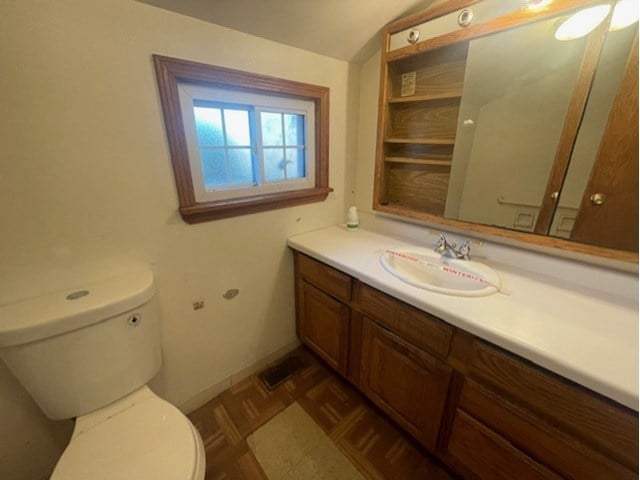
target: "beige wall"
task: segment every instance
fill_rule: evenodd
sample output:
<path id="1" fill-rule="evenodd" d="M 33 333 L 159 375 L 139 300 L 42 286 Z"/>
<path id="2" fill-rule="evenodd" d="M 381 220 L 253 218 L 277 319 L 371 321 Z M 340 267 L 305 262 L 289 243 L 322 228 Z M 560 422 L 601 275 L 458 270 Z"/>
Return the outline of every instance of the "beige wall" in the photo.
<path id="1" fill-rule="evenodd" d="M 356 192 L 356 206 L 360 211 L 372 213 L 373 195 L 378 118 L 378 102 L 381 55 L 379 51 L 362 65 L 360 80 L 360 95 L 358 125 L 357 175 Z"/>
<path id="2" fill-rule="evenodd" d="M 0 304 L 96 280 L 143 265 L 151 266 L 157 274 L 164 332 L 164 367 L 152 386 L 174 404 L 184 403 L 231 375 L 295 341 L 292 260 L 285 241 L 289 235 L 341 222 L 354 194 L 359 67 L 205 23 L 130 0 L 67 0 L 60 2 L 32 1 L 0 2 L 0 219 Z M 325 202 L 195 225 L 186 225 L 177 214 L 177 200 L 151 56 L 156 53 L 331 87 L 330 185 L 335 189 Z M 4 367 L 0 369 L 1 478 L 23 479 L 45 478 L 68 438 L 70 424 L 49 422 Z M 221 297 L 228 288 L 239 288 L 240 295 L 230 302 Z M 190 307 L 193 299 L 205 299 L 205 309 L 196 312 Z"/>

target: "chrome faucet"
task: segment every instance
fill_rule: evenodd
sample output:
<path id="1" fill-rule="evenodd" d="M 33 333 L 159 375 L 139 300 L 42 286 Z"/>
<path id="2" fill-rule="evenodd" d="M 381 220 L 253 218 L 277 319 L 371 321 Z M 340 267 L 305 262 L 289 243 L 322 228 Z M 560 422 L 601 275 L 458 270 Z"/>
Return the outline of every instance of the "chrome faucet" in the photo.
<path id="1" fill-rule="evenodd" d="M 456 259 L 466 260 L 470 260 L 470 250 L 471 250 L 469 241 L 466 242 L 458 248 L 457 248 L 455 243 L 449 243 L 445 235 L 440 234 L 434 251 L 444 257 Z"/>

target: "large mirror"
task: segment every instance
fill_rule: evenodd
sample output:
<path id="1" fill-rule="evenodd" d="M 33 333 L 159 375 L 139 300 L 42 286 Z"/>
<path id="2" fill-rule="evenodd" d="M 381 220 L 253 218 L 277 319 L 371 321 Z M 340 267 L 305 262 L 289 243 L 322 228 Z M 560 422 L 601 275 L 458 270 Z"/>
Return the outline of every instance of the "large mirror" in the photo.
<path id="1" fill-rule="evenodd" d="M 378 210 L 427 219 L 435 217 L 539 235 L 638 254 L 638 123 L 637 0 L 622 0 L 598 5 L 590 2 L 583 8 L 474 37 L 403 56 L 393 52 L 387 57 L 388 80 L 383 91 L 388 104 L 379 164 Z M 452 77 L 458 71 L 464 72 L 459 100 L 429 99 L 429 92 L 445 74 Z M 452 144 L 429 137 L 431 128 Z M 405 82 L 412 82 L 408 98 L 404 94 Z M 458 104 L 457 119 L 450 113 Z M 445 135 L 449 124 L 456 130 Z M 590 30 L 583 29 L 591 21 Z"/>
<path id="2" fill-rule="evenodd" d="M 574 226 L 600 146 L 637 32 L 637 24 L 607 32 L 583 116 L 573 147 L 565 177 L 558 189 L 548 193 L 547 188 L 555 164 L 563 130 L 575 93 L 576 86 L 581 80 L 584 59 L 601 33 L 597 30 L 588 35 L 573 39 L 556 39 L 556 31 L 569 17 L 555 18 L 473 40 L 469 44 L 462 97 L 444 217 L 454 219 L 571 239 Z M 637 249 L 637 229 L 628 228 L 628 237 L 612 247 Z M 545 205 L 545 195 L 551 195 L 554 206 L 551 225 L 545 225 L 541 213 Z M 629 198 L 628 206 L 634 205 L 637 218 L 637 187 L 635 199 Z M 632 220 L 635 212 L 631 209 L 620 217 Z M 598 244 L 598 236 L 594 235 L 594 243 Z M 581 239 L 589 244 L 589 237 Z M 631 237 L 636 239 L 634 247 Z"/>

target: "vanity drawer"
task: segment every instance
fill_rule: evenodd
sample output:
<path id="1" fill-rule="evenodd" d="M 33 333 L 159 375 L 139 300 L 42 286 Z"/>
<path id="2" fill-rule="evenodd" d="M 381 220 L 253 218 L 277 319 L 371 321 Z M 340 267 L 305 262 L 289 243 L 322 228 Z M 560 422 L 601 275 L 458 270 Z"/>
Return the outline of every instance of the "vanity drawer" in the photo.
<path id="1" fill-rule="evenodd" d="M 637 474 L 617 463 L 520 407 L 515 405 L 474 381 L 467 379 L 464 384 L 460 400 L 458 406 L 486 425 L 527 455 L 569 478 L 588 480 L 612 479 L 625 480 L 638 479 Z"/>
<path id="2" fill-rule="evenodd" d="M 308 281 L 334 297 L 348 303 L 351 299 L 352 284 L 351 277 L 331 267 L 302 254 L 296 253 L 297 257 L 297 265 L 298 273 Z"/>
<path id="3" fill-rule="evenodd" d="M 370 317 L 374 319 L 379 323 L 388 328 L 395 331 L 395 326 L 401 306 L 400 302 L 393 298 L 383 293 L 364 284 L 360 284 L 358 291 L 358 301 L 361 311 Z"/>
<path id="4" fill-rule="evenodd" d="M 449 461 L 460 466 L 469 473 L 470 478 L 493 480 L 561 480 L 561 478 L 517 449 L 512 444 L 492 430 L 458 408 L 456 412 L 447 453 Z"/>
<path id="5" fill-rule="evenodd" d="M 527 410 L 536 416 L 628 468 L 635 471 L 638 467 L 638 413 L 631 410 L 582 387 L 559 377 L 512 355 L 479 341 L 474 340 L 468 368 L 468 375 L 480 383 L 491 387 L 503 397 Z"/>
<path id="6" fill-rule="evenodd" d="M 414 346 L 429 352 L 445 360 L 449 351 L 454 328 L 439 319 L 420 310 L 407 305 L 379 291 L 365 285 L 361 284 L 359 289 L 358 300 L 362 311 L 368 316 Z"/>
<path id="7" fill-rule="evenodd" d="M 447 357 L 454 331 L 454 328 L 441 320 L 427 313 L 412 307 L 404 306 L 401 310 L 395 329 L 396 333 L 405 340 L 444 359 Z"/>

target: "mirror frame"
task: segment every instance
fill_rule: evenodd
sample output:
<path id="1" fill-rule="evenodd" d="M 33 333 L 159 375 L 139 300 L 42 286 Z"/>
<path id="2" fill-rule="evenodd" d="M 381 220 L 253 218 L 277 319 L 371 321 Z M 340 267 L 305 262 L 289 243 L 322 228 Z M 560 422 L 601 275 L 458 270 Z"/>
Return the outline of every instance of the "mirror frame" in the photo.
<path id="1" fill-rule="evenodd" d="M 373 210 L 379 212 L 437 226 L 448 227 L 460 232 L 471 232 L 488 239 L 504 243 L 517 243 L 521 246 L 536 249 L 556 249 L 558 254 L 573 253 L 638 264 L 638 252 L 625 251 L 576 242 L 555 237 L 451 219 L 436 215 L 409 210 L 384 204 L 380 201 L 384 174 L 384 133 L 387 109 L 386 96 L 386 85 L 390 62 L 437 49 L 441 47 L 487 35 L 582 8 L 603 2 L 600 0 L 555 0 L 542 8 L 527 11 L 523 8 L 490 21 L 465 28 L 390 51 L 389 47 L 391 35 L 441 16 L 477 3 L 482 0 L 446 0 L 441 3 L 389 24 L 382 30 L 381 68 L 378 107 L 378 124 L 373 199 Z M 565 123 L 549 182 L 556 184 L 558 166 L 568 165 L 575 136 L 580 126 L 581 113 L 576 120 L 568 114 Z M 581 72 L 569 109 L 577 109 L 582 112 L 588 99 L 591 82 L 584 79 Z M 599 47 L 595 59 L 591 58 L 589 68 L 595 69 L 599 54 Z M 606 29 L 599 37 L 603 40 Z M 598 42 L 589 41 L 589 46 L 593 44 Z"/>

